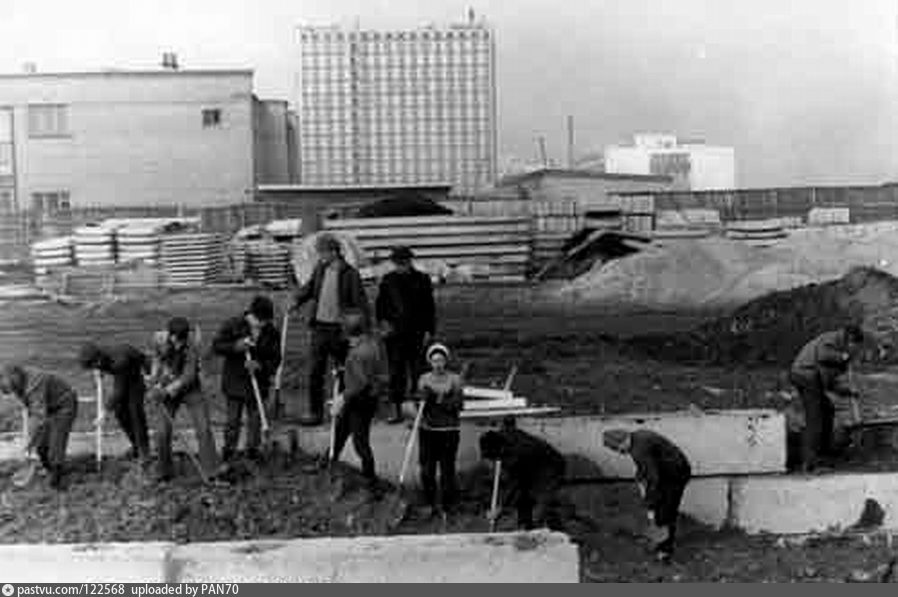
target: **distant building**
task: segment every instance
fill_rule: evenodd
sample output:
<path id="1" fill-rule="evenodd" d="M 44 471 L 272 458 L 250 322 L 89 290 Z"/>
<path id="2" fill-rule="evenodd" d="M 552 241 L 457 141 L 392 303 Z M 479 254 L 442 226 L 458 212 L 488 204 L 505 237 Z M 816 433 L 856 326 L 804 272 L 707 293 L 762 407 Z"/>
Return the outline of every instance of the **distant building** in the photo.
<path id="1" fill-rule="evenodd" d="M 162 70 L 61 73 L 28 72 L 0 76 L 0 207 L 55 212 L 79 206 L 221 205 L 251 200 L 256 183 L 288 183 L 292 181 L 289 154 L 293 134 L 286 103 L 261 101 L 253 95 L 253 73 L 249 70 L 178 70 L 169 56 Z"/>
<path id="2" fill-rule="evenodd" d="M 639 134 L 634 136 L 634 144 L 630 146 L 610 146 L 605 149 L 604 169 L 610 173 L 629 174 L 662 175 L 674 177 L 675 188 L 682 190 L 720 190 L 736 188 L 735 149 L 727 147 L 710 146 L 700 142 L 685 142 L 680 144 L 675 136 L 658 134 Z"/>
<path id="3" fill-rule="evenodd" d="M 495 43 L 493 30 L 470 17 L 467 23 L 441 28 L 430 27 L 412 30 L 384 31 L 302 26 L 298 31 L 300 54 L 297 103 L 301 129 L 299 138 L 300 178 L 304 185 L 421 184 L 451 182 L 457 192 L 467 193 L 489 185 L 496 181 L 497 149 Z"/>
<path id="4" fill-rule="evenodd" d="M 584 209 L 618 206 L 613 196 L 619 193 L 638 192 L 668 191 L 673 188 L 672 177 L 661 175 L 624 174 L 603 173 L 587 170 L 553 169 L 549 168 L 506 177 L 499 182 L 497 189 L 517 189 L 526 193 L 529 198 L 538 202 L 560 203 L 566 201 L 572 202 Z"/>

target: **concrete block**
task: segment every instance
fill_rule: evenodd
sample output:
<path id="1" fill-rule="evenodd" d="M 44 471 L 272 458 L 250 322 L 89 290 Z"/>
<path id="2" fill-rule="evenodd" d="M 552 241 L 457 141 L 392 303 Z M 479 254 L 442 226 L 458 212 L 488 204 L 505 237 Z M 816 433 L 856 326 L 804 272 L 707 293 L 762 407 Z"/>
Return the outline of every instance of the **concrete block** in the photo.
<path id="1" fill-rule="evenodd" d="M 884 512 L 883 529 L 898 529 L 898 474 L 890 473 L 862 474 L 858 473 L 809 476 L 800 475 L 738 478 L 732 480 L 731 509 L 734 524 L 749 533 L 808 533 L 847 528 L 859 521 L 867 499 L 875 500 Z"/>
<path id="2" fill-rule="evenodd" d="M 685 491 L 680 511 L 685 514 L 704 524 L 716 529 L 723 527 L 727 521 L 729 510 L 729 502 L 730 480 L 726 478 L 700 478 L 691 480 Z"/>
<path id="3" fill-rule="evenodd" d="M 156 583 L 164 581 L 163 573 L 168 543 L 112 543 L 108 544 L 54 545 L 10 545 L 0 546 L 0 577 L 4 583 L 73 583 L 94 582 L 139 583 L 149 582 Z"/>
<path id="4" fill-rule="evenodd" d="M 730 411 L 706 411 L 700 414 L 685 412 L 600 416 L 564 417 L 521 420 L 519 427 L 546 439 L 562 452 L 576 454 L 587 457 L 597 464 L 608 476 L 635 477 L 635 468 L 631 459 L 605 448 L 602 443 L 602 434 L 606 429 L 619 428 L 635 430 L 640 428 L 653 430 L 667 437 L 681 448 L 690 460 L 694 475 L 742 474 L 784 472 L 786 464 L 786 429 L 784 415 L 773 410 L 734 410 Z"/>
<path id="5" fill-rule="evenodd" d="M 459 582 L 520 583 L 579 583 L 579 557 L 577 547 L 563 534 L 543 532 L 502 534 L 336 538 L 287 541 L 264 541 L 248 543 L 190 544 L 173 548 L 171 564 L 176 576 L 169 582 L 294 582 L 359 583 L 446 583 Z"/>
<path id="6" fill-rule="evenodd" d="M 545 439 L 563 453 L 591 460 L 606 476 L 635 477 L 635 468 L 631 460 L 603 447 L 601 438 L 604 430 L 614 428 L 636 429 L 643 428 L 655 430 L 678 444 L 690 459 L 695 475 L 739 474 L 784 472 L 786 463 L 786 428 L 784 415 L 772 410 L 746 410 L 742 411 L 716 411 L 694 414 L 688 412 L 609 416 L 521 417 L 518 422 L 520 428 Z M 390 479 L 398 479 L 411 424 L 403 425 L 375 425 L 371 431 L 371 439 L 379 474 Z M 495 422 L 463 420 L 457 464 L 460 471 L 469 470 L 480 463 L 478 439 Z M 329 430 L 327 425 L 298 433 L 300 444 L 304 450 L 320 453 L 326 452 L 329 444 Z M 360 463 L 350 444 L 345 447 L 342 460 L 357 467 Z M 417 479 L 417 448 L 412 455 L 410 474 Z"/>

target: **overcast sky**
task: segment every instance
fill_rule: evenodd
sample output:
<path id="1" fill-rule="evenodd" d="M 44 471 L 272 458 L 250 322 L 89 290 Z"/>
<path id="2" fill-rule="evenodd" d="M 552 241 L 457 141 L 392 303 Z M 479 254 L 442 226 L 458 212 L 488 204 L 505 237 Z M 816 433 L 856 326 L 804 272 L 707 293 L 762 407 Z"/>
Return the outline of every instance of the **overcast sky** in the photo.
<path id="1" fill-rule="evenodd" d="M 256 69 L 255 86 L 260 96 L 289 98 L 292 88 L 293 27 L 297 24 L 352 23 L 357 16 L 363 26 L 398 28 L 463 19 L 468 5 L 487 18 L 497 31 L 501 157 L 536 158 L 536 136 L 546 135 L 550 154 L 561 161 L 565 154 L 565 115 L 575 116 L 577 149 L 580 154 L 629 139 L 634 132 L 669 132 L 736 148 L 740 186 L 869 183 L 898 179 L 896 97 L 898 0 L 833 1 L 825 0 L 437 0 L 49 0 L 0 0 L 0 72 L 16 72 L 30 60 L 42 71 L 89 70 L 109 67 L 153 68 L 165 49 L 177 52 L 183 68 L 246 67 Z"/>

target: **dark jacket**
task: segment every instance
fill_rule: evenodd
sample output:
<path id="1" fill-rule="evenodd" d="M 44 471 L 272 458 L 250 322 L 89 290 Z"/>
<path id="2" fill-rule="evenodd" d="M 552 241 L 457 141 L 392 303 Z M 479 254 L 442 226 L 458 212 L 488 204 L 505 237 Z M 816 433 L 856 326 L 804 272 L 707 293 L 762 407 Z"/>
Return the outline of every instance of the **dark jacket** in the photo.
<path id="1" fill-rule="evenodd" d="M 180 399 L 190 394 L 201 390 L 200 364 L 199 350 L 191 340 L 182 349 L 175 349 L 169 340 L 167 332 L 157 332 L 150 378 L 150 384 L 160 386 L 173 399 Z"/>
<path id="2" fill-rule="evenodd" d="M 832 391 L 838 393 L 846 393 L 849 389 L 844 382 L 844 375 L 847 371 L 850 358 L 844 332 L 838 330 L 823 333 L 809 342 L 803 347 L 794 361 L 791 368 L 791 379 L 799 384 L 810 385 L 822 384 L 823 391 Z"/>
<path id="3" fill-rule="evenodd" d="M 223 324 L 213 341 L 213 351 L 224 358 L 221 376 L 222 391 L 226 396 L 238 398 L 252 398 L 253 392 L 249 372 L 246 368 L 246 352 L 236 350 L 236 342 L 251 335 L 251 327 L 243 317 L 234 317 Z M 256 347 L 249 351 L 252 359 L 259 363 L 260 368 L 255 375 L 264 400 L 281 360 L 280 334 L 272 323 L 267 323 L 261 328 L 259 337 L 256 341 Z"/>
<path id="4" fill-rule="evenodd" d="M 150 361 L 142 351 L 128 344 L 120 344 L 101 349 L 102 356 L 98 363 L 98 368 L 103 372 L 113 376 L 113 390 L 106 401 L 105 408 L 110 411 L 119 403 L 130 399 L 143 400 L 145 388 L 143 374 L 149 370 Z"/>
<path id="5" fill-rule="evenodd" d="M 566 464 L 563 455 L 547 442 L 516 428 L 504 428 L 499 430 L 485 432 L 481 439 L 481 451 L 484 458 L 491 459 L 498 457 L 502 463 L 502 469 L 513 484 L 522 489 L 531 490 L 537 485 L 559 483 L 564 479 Z M 499 438 L 501 447 L 498 454 L 483 453 L 484 436 L 492 435 Z"/>
<path id="6" fill-rule="evenodd" d="M 648 430 L 639 429 L 631 433 L 630 455 L 636 466 L 636 480 L 645 486 L 646 491 L 645 500 L 649 509 L 654 509 L 662 503 L 664 492 L 674 488 L 682 489 L 691 477 L 691 467 L 685 454 L 671 441 L 659 434 Z"/>
<path id="7" fill-rule="evenodd" d="M 419 398 L 423 400 L 424 411 L 422 414 L 421 429 L 459 429 L 460 423 L 460 414 L 464 406 L 462 380 L 457 373 L 447 372 L 447 376 L 443 383 L 434 382 L 433 373 L 429 372 L 422 375 L 418 382 L 417 390 Z"/>
<path id="8" fill-rule="evenodd" d="M 371 320 L 371 310 L 361 277 L 358 271 L 341 258 L 338 258 L 339 268 L 338 286 L 339 302 L 341 310 L 357 309 L 362 312 L 368 324 Z M 311 301 L 311 310 L 310 325 L 316 325 L 317 304 L 323 284 L 326 265 L 320 262 L 316 266 L 311 277 L 307 283 L 298 289 L 294 297 L 294 303 L 296 307 L 300 307 L 306 303 Z"/>
<path id="9" fill-rule="evenodd" d="M 405 274 L 394 270 L 386 274 L 380 284 L 375 305 L 377 321 L 389 323 L 396 335 L 415 335 L 427 333 L 433 334 L 435 327 L 435 305 L 432 285 L 429 275 L 413 269 Z"/>
<path id="10" fill-rule="evenodd" d="M 73 419 L 77 412 L 77 394 L 70 385 L 56 375 L 34 370 L 27 370 L 24 387 L 14 387 L 10 389 L 18 396 L 26 408 L 29 418 L 29 429 L 28 448 L 32 449 L 38 446 L 46 431 L 48 420 L 58 416 L 67 419 Z"/>
<path id="11" fill-rule="evenodd" d="M 383 348 L 373 336 L 367 335 L 360 338 L 357 343 L 351 344 L 345 363 L 345 368 L 343 376 L 343 387 L 344 399 L 347 406 L 358 400 L 376 400 L 384 394 L 388 383 L 388 367 Z"/>

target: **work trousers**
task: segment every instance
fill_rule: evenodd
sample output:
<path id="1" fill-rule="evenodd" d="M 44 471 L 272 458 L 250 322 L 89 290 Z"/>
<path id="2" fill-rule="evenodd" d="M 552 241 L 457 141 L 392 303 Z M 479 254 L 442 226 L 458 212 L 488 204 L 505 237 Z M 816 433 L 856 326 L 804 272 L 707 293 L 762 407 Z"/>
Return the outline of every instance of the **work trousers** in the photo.
<path id="1" fill-rule="evenodd" d="M 666 529 L 667 533 L 666 538 L 655 546 L 655 552 L 671 554 L 674 547 L 680 507 L 685 488 L 689 481 L 688 479 L 663 479 L 659 481 L 660 489 L 660 498 L 656 504 L 649 506 L 649 511 L 653 514 L 655 527 Z"/>
<path id="2" fill-rule="evenodd" d="M 131 379 L 116 379 L 114 383 L 114 403 L 113 411 L 119 425 L 128 438 L 135 453 L 141 458 L 148 458 L 150 454 L 148 428 L 144 402 L 146 392 L 145 385 L 142 379 L 138 377 Z"/>
<path id="3" fill-rule="evenodd" d="M 261 442 L 261 418 L 255 396 L 240 396 L 228 395 L 227 400 L 227 420 L 225 432 L 225 443 L 223 453 L 224 460 L 230 460 L 236 452 L 241 431 L 243 414 L 245 409 L 247 421 L 245 449 L 248 454 L 253 455 L 258 452 Z M 266 414 L 270 413 L 268 401 L 269 387 L 260 384 L 260 390 L 263 406 L 266 410 Z"/>
<path id="4" fill-rule="evenodd" d="M 427 504 L 435 507 L 437 503 L 437 469 L 439 469 L 439 479 L 441 503 L 444 509 L 449 509 L 457 503 L 458 491 L 456 473 L 456 463 L 460 437 L 460 431 L 444 431 L 425 429 L 421 428 L 419 432 L 419 457 L 421 482 Z"/>
<path id="5" fill-rule="evenodd" d="M 340 367 L 344 365 L 348 350 L 348 343 L 339 325 L 323 324 L 315 324 L 312 328 L 310 363 L 308 383 L 308 410 L 307 417 L 311 422 L 320 423 L 324 420 L 325 386 L 330 359 L 332 367 Z"/>
<path id="6" fill-rule="evenodd" d="M 393 335 L 385 340 L 385 346 L 387 353 L 390 374 L 389 379 L 389 391 L 390 399 L 393 404 L 400 405 L 415 391 L 415 385 L 424 368 L 424 335 L 420 333 Z"/>
<path id="7" fill-rule="evenodd" d="M 158 441 L 159 461 L 159 474 L 163 477 L 171 477 L 174 471 L 173 464 L 172 443 L 174 431 L 174 423 L 179 409 L 183 405 L 187 408 L 196 436 L 199 447 L 199 461 L 206 474 L 210 476 L 214 474 L 218 466 L 218 458 L 211 426 L 209 406 L 200 390 L 189 392 L 183 396 L 162 400 L 159 405 L 161 410 L 159 421 Z"/>
<path id="8" fill-rule="evenodd" d="M 376 479 L 374 456 L 370 443 L 370 430 L 377 408 L 377 403 L 375 399 L 369 396 L 360 396 L 347 403 L 335 421 L 333 462 L 338 461 L 348 439 L 352 436 L 353 446 L 362 464 L 362 474 L 370 483 Z"/>
<path id="9" fill-rule="evenodd" d="M 517 525 L 525 530 L 532 530 L 537 524 L 556 531 L 562 530 L 562 503 L 559 495 L 564 475 L 563 471 L 538 471 L 533 475 L 517 481 L 513 491 L 517 512 Z"/>
<path id="10" fill-rule="evenodd" d="M 36 451 L 44 468 L 58 474 L 65 463 L 68 441 L 77 413 L 77 401 L 72 401 L 70 406 L 63 407 L 49 414 L 42 426 L 35 431 L 38 436 L 36 447 Z"/>
<path id="11" fill-rule="evenodd" d="M 833 431 L 835 409 L 831 401 L 826 395 L 822 382 L 818 379 L 806 380 L 792 375 L 791 380 L 798 392 L 803 406 L 805 418 L 805 425 L 802 435 L 802 462 L 803 466 L 810 469 L 819 464 L 821 455 L 832 455 Z"/>

